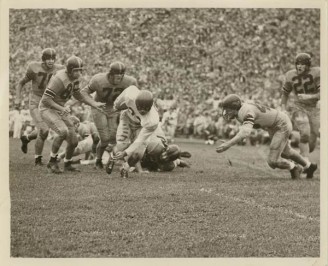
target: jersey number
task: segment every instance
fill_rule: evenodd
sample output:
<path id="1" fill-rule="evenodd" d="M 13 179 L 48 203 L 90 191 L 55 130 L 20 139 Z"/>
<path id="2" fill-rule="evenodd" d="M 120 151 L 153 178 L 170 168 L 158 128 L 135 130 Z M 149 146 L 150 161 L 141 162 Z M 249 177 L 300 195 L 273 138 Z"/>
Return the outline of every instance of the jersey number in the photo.
<path id="1" fill-rule="evenodd" d="M 53 74 L 51 73 L 38 72 L 38 76 L 41 76 L 42 78 L 42 79 L 38 87 L 38 89 L 43 90 L 45 90 L 45 87 L 48 83 Z"/>
<path id="2" fill-rule="evenodd" d="M 257 109 L 263 113 L 267 113 L 265 112 L 270 110 L 270 108 L 269 107 L 261 105 L 262 104 L 254 103 L 249 103 L 257 107 Z"/>
<path id="3" fill-rule="evenodd" d="M 314 86 L 312 86 L 314 82 L 313 76 L 311 74 L 307 74 L 303 76 L 296 76 L 292 78 L 292 81 L 298 81 L 292 85 L 296 93 L 309 93 L 314 92 Z M 301 87 L 303 79 L 305 81 L 307 81 L 303 83 L 303 88 Z"/>
<path id="4" fill-rule="evenodd" d="M 73 92 L 76 87 L 78 87 L 79 83 L 79 81 L 78 80 L 71 83 L 66 87 L 65 91 L 61 94 L 61 98 L 66 100 L 70 98 L 71 98 Z"/>
<path id="5" fill-rule="evenodd" d="M 109 100 L 109 98 L 112 94 L 112 101 L 113 103 L 120 94 L 121 94 L 124 89 L 125 88 L 115 88 L 115 89 L 108 87 L 104 88 L 103 87 L 103 92 L 107 92 L 106 93 L 104 96 L 105 101 L 108 102 Z M 114 93 L 113 91 L 114 89 Z"/>
<path id="6" fill-rule="evenodd" d="M 134 110 L 130 107 L 128 107 L 128 109 L 132 115 L 132 116 L 136 117 L 139 121 L 141 121 L 140 117 L 135 114 Z"/>

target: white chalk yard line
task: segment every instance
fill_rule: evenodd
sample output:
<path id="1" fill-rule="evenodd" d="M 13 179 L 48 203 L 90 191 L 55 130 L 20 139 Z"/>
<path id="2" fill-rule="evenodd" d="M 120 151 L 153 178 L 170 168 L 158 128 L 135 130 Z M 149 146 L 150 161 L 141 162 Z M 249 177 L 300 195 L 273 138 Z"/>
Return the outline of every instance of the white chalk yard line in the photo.
<path id="1" fill-rule="evenodd" d="M 302 214 L 283 207 L 274 207 L 258 203 L 256 201 L 249 199 L 244 199 L 233 196 L 229 196 L 222 193 L 216 193 L 213 195 L 223 198 L 227 199 L 227 200 L 245 204 L 252 207 L 265 211 L 274 212 L 292 216 L 304 220 L 314 221 L 315 222 L 320 223 L 320 218 L 313 217 Z M 201 188 L 200 191 L 206 193 L 211 194 L 213 193 L 213 189 L 209 189 Z"/>

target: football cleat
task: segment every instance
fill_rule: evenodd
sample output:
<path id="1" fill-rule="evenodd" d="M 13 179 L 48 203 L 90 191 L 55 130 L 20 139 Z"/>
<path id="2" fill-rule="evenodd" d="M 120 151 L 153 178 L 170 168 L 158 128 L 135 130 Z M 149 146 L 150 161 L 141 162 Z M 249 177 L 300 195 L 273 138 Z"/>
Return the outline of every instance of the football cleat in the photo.
<path id="1" fill-rule="evenodd" d="M 35 166 L 42 166 L 43 165 L 42 160 L 42 156 L 39 156 L 35 158 Z"/>
<path id="2" fill-rule="evenodd" d="M 303 168 L 299 165 L 295 165 L 295 167 L 291 170 L 290 171 L 292 180 L 293 179 L 299 179 L 303 170 Z"/>
<path id="3" fill-rule="evenodd" d="M 96 159 L 95 165 L 95 169 L 103 169 L 103 164 L 101 159 Z"/>
<path id="4" fill-rule="evenodd" d="M 180 160 L 180 164 L 179 162 L 178 166 L 183 168 L 187 167 L 185 168 L 190 168 L 190 165 L 186 162 L 182 160 Z"/>
<path id="5" fill-rule="evenodd" d="M 22 152 L 26 154 L 28 150 L 28 143 L 30 142 L 27 138 L 27 136 L 23 135 L 20 139 L 22 143 L 21 148 Z"/>
<path id="6" fill-rule="evenodd" d="M 120 174 L 123 179 L 127 179 L 129 177 L 128 174 L 128 170 L 126 170 L 123 166 L 120 170 Z"/>
<path id="7" fill-rule="evenodd" d="M 47 167 L 51 173 L 59 174 L 62 173 L 62 172 L 59 167 L 57 162 L 55 161 L 49 161 L 47 165 Z"/>
<path id="8" fill-rule="evenodd" d="M 313 176 L 314 173 L 317 169 L 317 164 L 315 164 L 311 163 L 311 164 L 308 168 L 303 171 L 305 174 L 306 172 L 306 178 L 310 179 L 314 177 Z"/>
<path id="9" fill-rule="evenodd" d="M 115 164 L 115 162 L 112 158 L 112 153 L 110 153 L 108 160 L 106 164 L 105 171 L 106 169 L 106 173 L 110 175 L 111 174 Z"/>
<path id="10" fill-rule="evenodd" d="M 186 158 L 190 158 L 191 157 L 191 153 L 187 151 L 184 151 L 180 152 L 180 157 Z"/>
<path id="11" fill-rule="evenodd" d="M 80 170 L 72 166 L 72 161 L 68 161 L 64 163 L 64 171 L 76 172 L 80 172 Z"/>

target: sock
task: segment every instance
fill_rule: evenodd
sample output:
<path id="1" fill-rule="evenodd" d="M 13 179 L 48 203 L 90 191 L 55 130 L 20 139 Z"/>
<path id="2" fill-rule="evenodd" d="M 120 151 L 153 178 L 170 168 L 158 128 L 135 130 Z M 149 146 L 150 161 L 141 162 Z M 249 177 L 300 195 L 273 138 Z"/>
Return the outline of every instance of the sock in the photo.
<path id="1" fill-rule="evenodd" d="M 310 167 L 311 163 L 308 158 L 305 157 L 306 163 L 306 165 L 302 168 L 304 169 L 308 169 Z"/>
<path id="2" fill-rule="evenodd" d="M 43 156 L 41 155 L 35 155 L 35 159 Z"/>
<path id="3" fill-rule="evenodd" d="M 64 158 L 64 163 L 69 162 L 73 161 L 71 160 L 73 159 L 68 159 Z"/>
<path id="4" fill-rule="evenodd" d="M 294 169 L 295 165 L 296 166 L 294 162 L 290 162 L 290 170 Z"/>
<path id="5" fill-rule="evenodd" d="M 52 158 L 57 157 L 58 153 L 54 154 L 52 151 L 50 154 L 50 157 L 54 157 Z"/>

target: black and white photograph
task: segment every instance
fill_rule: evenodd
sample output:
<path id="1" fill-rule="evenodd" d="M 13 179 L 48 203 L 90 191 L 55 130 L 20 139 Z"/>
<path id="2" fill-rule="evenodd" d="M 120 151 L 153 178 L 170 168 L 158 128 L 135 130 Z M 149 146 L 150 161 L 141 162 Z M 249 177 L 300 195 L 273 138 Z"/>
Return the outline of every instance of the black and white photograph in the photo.
<path id="1" fill-rule="evenodd" d="M 327 1 L 269 2 L 269 5 L 237 2 L 183 4 L 147 2 L 146 6 L 136 3 L 105 2 L 101 5 L 84 2 L 66 3 L 53 1 L 1 2 L 1 57 L 3 142 L 3 176 L 8 175 L 1 184 L 4 194 L 0 208 L 6 232 L 1 243 L 7 243 L 8 247 L 0 252 L 9 265 L 16 265 L 18 259 L 92 258 L 119 259 L 172 259 L 202 259 L 198 265 L 208 264 L 207 259 L 214 259 L 215 265 L 263 265 L 267 258 L 273 265 L 327 265 L 327 105 Z M 282 259 L 277 264 L 271 259 Z"/>

